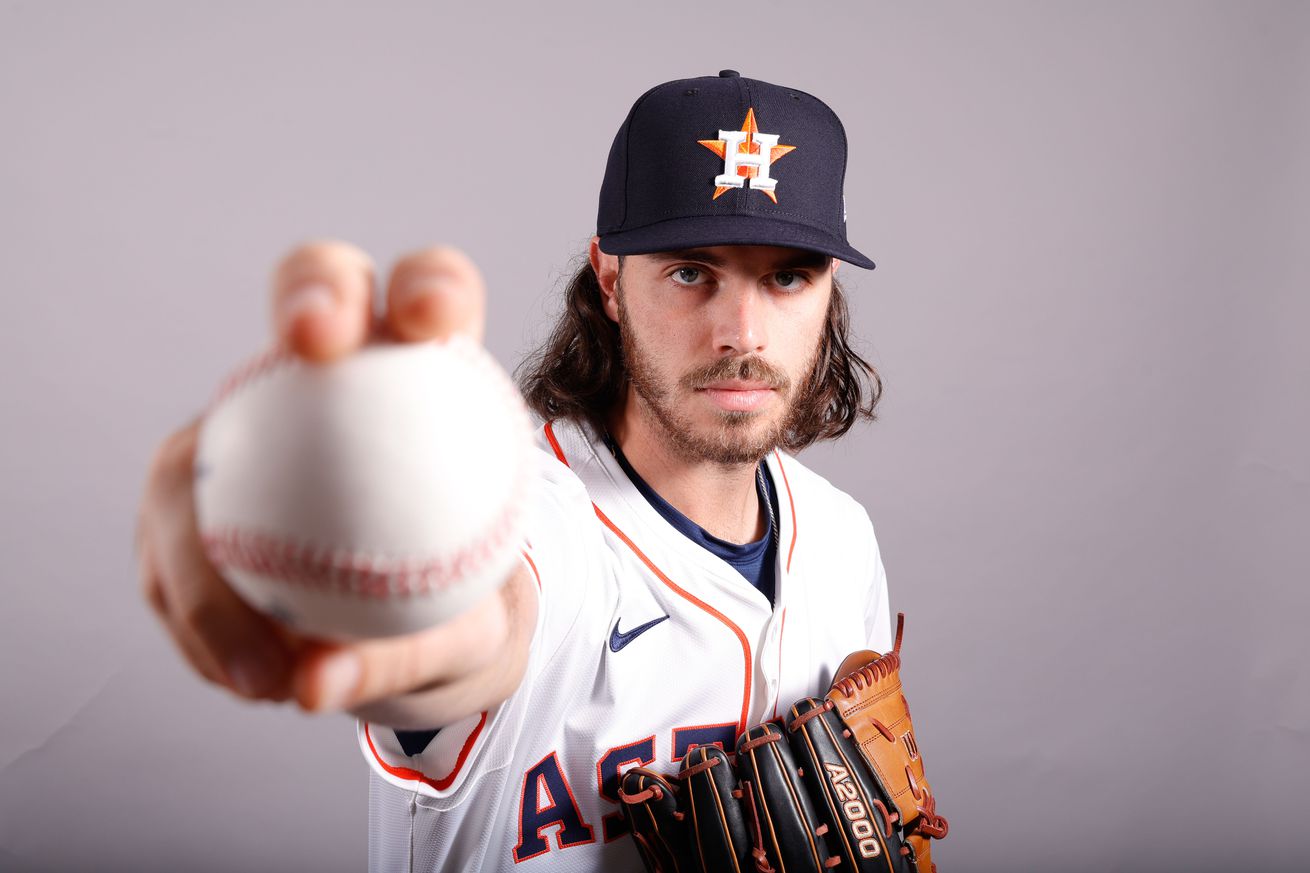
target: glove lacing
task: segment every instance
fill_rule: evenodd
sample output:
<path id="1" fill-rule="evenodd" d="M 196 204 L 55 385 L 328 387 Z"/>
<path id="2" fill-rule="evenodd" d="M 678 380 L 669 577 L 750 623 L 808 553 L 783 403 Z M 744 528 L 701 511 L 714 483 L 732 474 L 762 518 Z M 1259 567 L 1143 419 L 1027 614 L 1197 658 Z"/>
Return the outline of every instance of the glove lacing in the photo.
<path id="1" fill-rule="evenodd" d="M 902 644 L 904 624 L 904 613 L 899 613 L 893 649 L 870 663 L 858 668 L 834 683 L 834 687 L 847 696 L 853 696 L 856 690 L 875 685 L 898 670 L 901 665 L 900 649 Z M 906 828 L 906 835 L 917 834 L 930 839 L 943 839 L 949 831 L 949 824 L 946 818 L 936 813 L 936 801 L 929 788 L 918 784 L 910 767 L 906 765 L 905 769 L 919 816 Z M 870 717 L 869 721 L 888 742 L 896 743 L 896 736 L 879 719 Z M 826 706 L 830 710 L 833 705 L 831 701 L 827 701 Z"/>

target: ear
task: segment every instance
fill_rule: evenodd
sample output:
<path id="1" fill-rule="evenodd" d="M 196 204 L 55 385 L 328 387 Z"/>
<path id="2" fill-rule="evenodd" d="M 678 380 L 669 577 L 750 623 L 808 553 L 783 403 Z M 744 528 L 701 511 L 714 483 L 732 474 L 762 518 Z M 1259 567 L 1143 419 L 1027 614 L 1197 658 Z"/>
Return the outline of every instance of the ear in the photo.
<path id="1" fill-rule="evenodd" d="M 589 260 L 599 282 L 604 310 L 609 318 L 617 323 L 619 319 L 616 293 L 616 287 L 619 271 L 619 261 L 617 256 L 604 253 L 599 249 L 599 237 L 592 237 L 589 249 Z"/>

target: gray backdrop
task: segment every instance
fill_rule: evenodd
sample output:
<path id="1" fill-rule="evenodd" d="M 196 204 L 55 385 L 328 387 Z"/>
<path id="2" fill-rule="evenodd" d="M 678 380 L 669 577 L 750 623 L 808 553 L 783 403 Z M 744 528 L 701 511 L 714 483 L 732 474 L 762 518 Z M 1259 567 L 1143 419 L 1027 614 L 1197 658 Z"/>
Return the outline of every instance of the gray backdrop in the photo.
<path id="1" fill-rule="evenodd" d="M 130 541 L 146 463 L 158 439 L 197 411 L 223 372 L 265 341 L 268 271 L 292 243 L 320 235 L 355 240 L 381 260 L 435 240 L 465 247 L 485 269 L 492 293 L 489 348 L 512 367 L 555 312 L 559 279 L 589 237 L 606 149 L 630 102 L 650 84 L 727 68 L 818 93 L 844 117 L 853 144 L 847 191 L 852 239 L 880 264 L 871 275 L 848 269 L 858 334 L 888 382 L 882 421 L 806 458 L 868 506 L 880 535 L 896 608 L 908 612 L 907 672 L 930 774 L 953 831 L 935 851 L 942 871 L 1051 870 L 1305 869 L 1310 693 L 1301 625 L 1310 603 L 1310 356 L 1303 341 L 1310 318 L 1310 3 L 687 3 L 591 4 L 358 4 L 0 3 L 0 286 L 3 290 L 3 607 L 0 620 L 0 870 L 351 870 L 365 865 L 367 775 L 348 720 L 239 703 L 191 676 L 139 599 Z"/>

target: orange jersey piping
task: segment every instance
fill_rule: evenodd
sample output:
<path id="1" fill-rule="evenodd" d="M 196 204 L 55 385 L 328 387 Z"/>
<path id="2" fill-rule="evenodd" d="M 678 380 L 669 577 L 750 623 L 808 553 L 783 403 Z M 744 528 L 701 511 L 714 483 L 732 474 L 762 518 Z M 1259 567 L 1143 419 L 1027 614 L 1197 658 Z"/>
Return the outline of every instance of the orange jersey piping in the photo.
<path id="1" fill-rule="evenodd" d="M 742 706 L 737 728 L 739 734 L 744 733 L 748 719 L 752 678 L 750 645 L 743 631 L 723 614 L 676 584 L 655 565 L 630 538 L 609 519 L 593 501 L 593 509 L 598 518 L 631 549 L 634 554 L 668 587 L 677 594 L 723 624 L 735 635 L 742 649 L 743 659 L 743 682 L 744 686 Z M 558 459 L 568 467 L 568 462 L 553 432 L 552 422 L 547 422 L 544 427 L 544 431 Z"/>

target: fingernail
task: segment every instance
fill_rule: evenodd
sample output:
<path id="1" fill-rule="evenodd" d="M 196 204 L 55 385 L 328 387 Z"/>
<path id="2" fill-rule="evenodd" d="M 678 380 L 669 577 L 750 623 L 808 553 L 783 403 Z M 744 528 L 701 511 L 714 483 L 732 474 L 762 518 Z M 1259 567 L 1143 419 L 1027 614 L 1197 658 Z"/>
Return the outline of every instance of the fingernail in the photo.
<path id="1" fill-rule="evenodd" d="M 358 656 L 350 652 L 335 652 L 326 657 L 320 662 L 318 670 L 319 680 L 319 691 L 316 709 L 337 709 L 342 708 L 353 699 L 361 677 L 361 663 Z"/>
<path id="2" fill-rule="evenodd" d="M 336 302 L 336 298 L 330 285 L 315 282 L 302 285 L 291 290 L 280 302 L 280 315 L 285 321 L 307 312 L 322 312 L 332 309 Z"/>
<path id="3" fill-rule="evenodd" d="M 451 279 L 447 276 L 439 274 L 431 274 L 413 278 L 403 283 L 397 290 L 397 301 L 405 301 L 422 295 L 447 293 L 453 285 Z"/>

